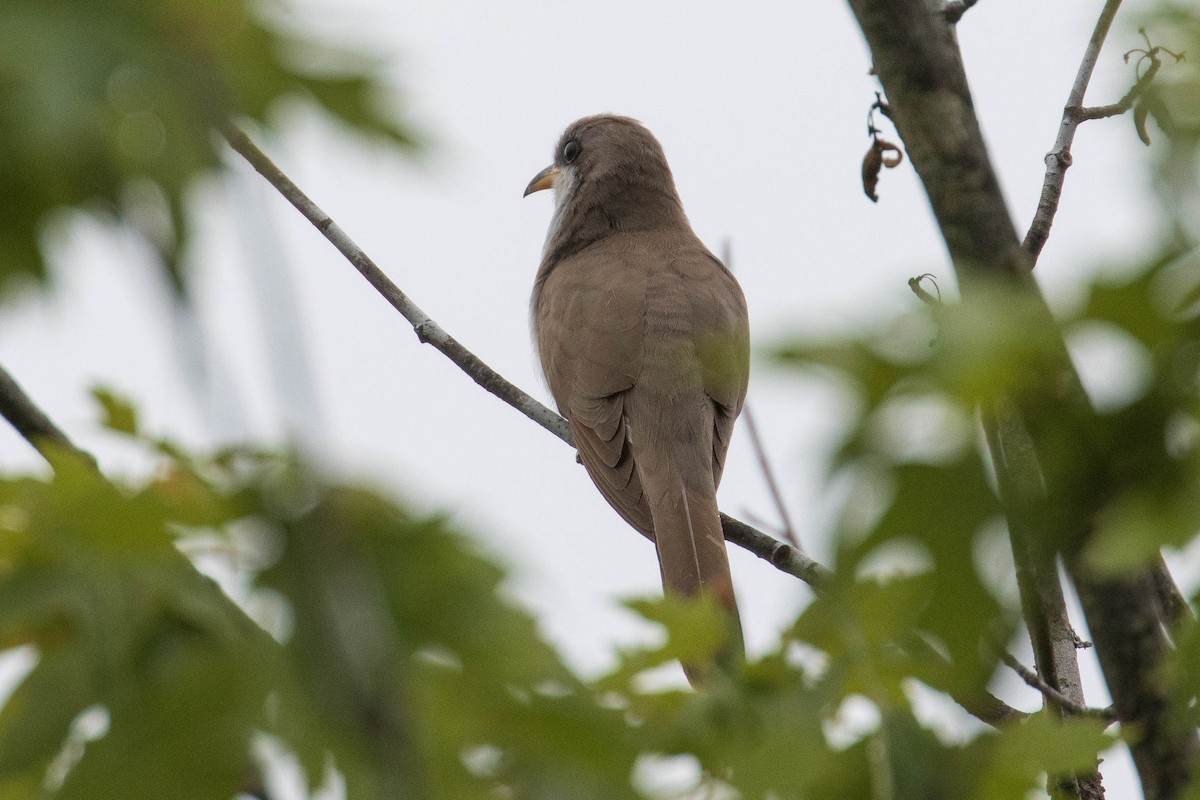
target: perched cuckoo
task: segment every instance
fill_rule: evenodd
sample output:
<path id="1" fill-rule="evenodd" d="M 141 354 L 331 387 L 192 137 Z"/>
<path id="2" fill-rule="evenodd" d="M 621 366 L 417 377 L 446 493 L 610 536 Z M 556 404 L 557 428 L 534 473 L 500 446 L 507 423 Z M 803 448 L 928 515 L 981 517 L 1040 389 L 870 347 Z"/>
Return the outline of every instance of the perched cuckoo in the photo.
<path id="1" fill-rule="evenodd" d="M 602 114 L 570 124 L 556 147 L 553 164 L 534 177 L 524 194 L 554 188 L 555 206 L 531 300 L 534 336 L 544 374 L 559 410 L 570 423 L 581 461 L 603 496 L 627 522 L 655 543 L 665 592 L 691 597 L 708 594 L 727 610 L 732 633 L 725 657 L 741 656 L 741 632 L 716 496 L 733 427 L 746 395 L 749 365 L 748 315 L 743 293 L 729 270 L 702 244 L 690 227 L 660 144 L 639 121 Z M 693 685 L 709 672 L 708 665 L 684 664 Z"/>

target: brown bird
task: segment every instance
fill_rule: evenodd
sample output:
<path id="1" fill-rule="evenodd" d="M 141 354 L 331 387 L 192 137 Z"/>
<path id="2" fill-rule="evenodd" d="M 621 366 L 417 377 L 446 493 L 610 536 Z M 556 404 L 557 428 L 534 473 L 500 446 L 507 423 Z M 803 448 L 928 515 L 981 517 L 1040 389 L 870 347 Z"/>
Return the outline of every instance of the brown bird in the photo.
<path id="1" fill-rule="evenodd" d="M 545 378 L 561 413 L 568 419 L 582 463 L 607 501 L 631 525 L 655 543 L 665 592 L 686 596 L 711 595 L 728 611 L 732 634 L 727 656 L 741 656 L 741 632 L 716 496 L 735 419 L 743 406 L 749 374 L 748 315 L 743 293 L 729 270 L 697 239 L 685 215 L 660 143 L 641 123 L 626 117 L 602 115 L 580 119 L 566 129 L 555 150 L 554 163 L 532 179 L 524 194 L 554 187 L 555 207 L 531 300 L 535 340 Z M 684 670 L 694 685 L 709 671 L 707 665 L 687 664 Z"/>

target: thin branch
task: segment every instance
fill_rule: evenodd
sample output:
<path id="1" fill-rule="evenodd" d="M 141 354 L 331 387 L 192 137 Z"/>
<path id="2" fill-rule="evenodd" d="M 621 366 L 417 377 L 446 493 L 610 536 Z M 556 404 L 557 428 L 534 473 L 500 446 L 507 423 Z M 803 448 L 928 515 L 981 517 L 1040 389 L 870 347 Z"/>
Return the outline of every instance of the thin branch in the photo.
<path id="1" fill-rule="evenodd" d="M 780 490 L 774 472 L 770 463 L 754 417 L 749 407 L 745 407 L 741 415 L 763 477 L 774 504 L 780 517 L 782 525 L 782 531 L 789 544 L 795 549 L 803 551 Z"/>
<path id="2" fill-rule="evenodd" d="M 1076 131 L 1082 119 L 1080 115 L 1086 90 L 1105 39 L 1120 6 L 1122 0 L 1107 0 L 1100 14 L 1080 65 L 1063 112 L 1058 134 L 1052 150 L 1045 158 L 1046 172 L 1037 211 L 1022 245 L 1035 263 L 1046 241 L 1057 210 L 1067 169 L 1072 163 L 1071 148 Z"/>
<path id="3" fill-rule="evenodd" d="M 376 290 L 412 325 L 420 341 L 433 346 L 484 388 L 566 443 L 574 445 L 567 421 L 503 377 L 456 340 L 414 303 L 333 220 L 306 195 L 238 128 L 229 123 L 223 130 L 226 141 L 241 155 L 338 249 Z M 745 549 L 783 571 L 800 579 L 817 591 L 829 585 L 833 575 L 830 571 L 795 548 L 723 513 L 722 524 L 726 540 Z"/>
<path id="4" fill-rule="evenodd" d="M 723 532 L 726 540 L 741 547 L 767 561 L 780 570 L 802 580 L 820 594 L 827 590 L 833 583 L 833 573 L 829 569 L 789 544 L 777 540 L 722 512 L 721 517 Z"/>
<path id="5" fill-rule="evenodd" d="M 95 459 L 89 454 L 75 446 L 66 435 L 29 397 L 15 380 L 4 368 L 0 366 L 0 413 L 22 437 L 26 439 L 39 453 L 48 459 L 52 450 L 65 450 L 73 452 L 95 464 Z"/>
<path id="6" fill-rule="evenodd" d="M 1112 722 L 1117 720 L 1115 710 L 1110 707 L 1102 709 L 1084 706 L 1070 699 L 1040 678 L 1038 674 L 1024 666 L 1010 653 L 1006 650 L 998 647 L 997 652 L 1001 660 L 1022 678 L 1026 684 L 1042 693 L 1048 700 L 1069 714 L 1081 716 L 1092 716 Z"/>

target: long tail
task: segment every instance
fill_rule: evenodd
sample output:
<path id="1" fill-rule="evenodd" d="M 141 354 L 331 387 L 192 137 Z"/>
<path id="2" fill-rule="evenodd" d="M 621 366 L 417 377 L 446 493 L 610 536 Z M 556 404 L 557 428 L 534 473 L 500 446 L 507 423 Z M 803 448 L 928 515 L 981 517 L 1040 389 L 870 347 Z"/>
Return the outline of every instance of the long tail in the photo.
<path id="1" fill-rule="evenodd" d="M 731 667 L 744 657 L 744 649 L 740 622 L 711 471 L 687 480 L 671 465 L 661 463 L 654 465 L 663 471 L 653 477 L 642 473 L 644 483 L 649 479 L 648 491 L 663 585 L 666 593 L 694 597 L 704 594 L 712 597 L 727 611 L 730 631 L 727 646 L 718 655 L 717 666 Z M 712 671 L 714 664 L 683 664 L 684 670 L 692 686 L 699 686 Z"/>

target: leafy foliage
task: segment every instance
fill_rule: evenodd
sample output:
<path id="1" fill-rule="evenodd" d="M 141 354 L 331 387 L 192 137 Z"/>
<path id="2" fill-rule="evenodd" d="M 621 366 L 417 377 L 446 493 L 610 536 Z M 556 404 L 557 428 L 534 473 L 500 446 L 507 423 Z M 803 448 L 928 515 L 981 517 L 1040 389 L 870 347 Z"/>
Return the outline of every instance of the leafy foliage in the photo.
<path id="1" fill-rule="evenodd" d="M 415 145 L 414 135 L 383 112 L 372 62 L 299 37 L 279 14 L 266 14 L 268 7 L 239 0 L 75 0 L 70 3 L 10 0 L 0 5 L 0 294 L 11 289 L 17 277 L 45 277 L 45 265 L 40 236 L 65 209 L 82 208 L 118 219 L 140 230 L 160 253 L 178 289 L 182 287 L 179 261 L 187 236 L 186 192 L 197 177 L 219 165 L 217 130 L 229 120 L 244 117 L 269 125 L 272 111 L 285 97 L 303 97 L 357 132 L 406 148 Z"/>
<path id="2" fill-rule="evenodd" d="M 1033 787 L 1042 771 L 1087 762 L 1106 742 L 1095 723 L 1071 723 L 1075 734 L 1055 749 L 1014 731 L 961 746 L 944 744 L 915 721 L 905 687 L 919 658 L 896 646 L 928 624 L 936 583 L 927 576 L 852 579 L 810 607 L 772 651 L 700 692 L 645 689 L 645 674 L 678 659 L 716 652 L 723 642 L 722 615 L 708 604 L 642 600 L 630 606 L 670 631 L 665 644 L 627 653 L 612 673 L 589 685 L 573 674 L 540 638 L 532 618 L 502 598 L 503 571 L 439 519 L 419 519 L 367 489 L 329 484 L 289 456 L 238 449 L 196 459 L 166 441 L 141 440 L 161 461 L 151 480 L 115 485 L 73 456 L 55 457 L 53 477 L 1 480 L 0 643 L 35 647 L 38 662 L 0 712 L 0 796 L 87 796 L 225 798 L 260 781 L 254 742 L 266 734 L 296 755 L 312 788 L 321 785 L 331 764 L 343 778 L 349 797 L 643 798 L 660 795 L 646 786 L 646 764 L 670 756 L 696 759 L 693 788 L 725 785 L 750 798 L 835 798 L 866 795 L 882 773 L 899 786 L 939 787 L 945 797 L 999 797 L 995 786 Z M 880 730 L 849 745 L 831 746 L 827 730 L 843 701 L 868 696 L 884 714 Z M 133 406 L 110 392 L 96 392 L 112 428 L 128 433 Z M 180 552 L 218 556 L 223 586 L 245 586 L 232 596 L 198 571 Z M 792 655 L 799 644 L 826 652 L 827 666 L 805 668 Z M 81 737 L 80 722 L 101 710 L 105 729 Z"/>

